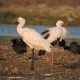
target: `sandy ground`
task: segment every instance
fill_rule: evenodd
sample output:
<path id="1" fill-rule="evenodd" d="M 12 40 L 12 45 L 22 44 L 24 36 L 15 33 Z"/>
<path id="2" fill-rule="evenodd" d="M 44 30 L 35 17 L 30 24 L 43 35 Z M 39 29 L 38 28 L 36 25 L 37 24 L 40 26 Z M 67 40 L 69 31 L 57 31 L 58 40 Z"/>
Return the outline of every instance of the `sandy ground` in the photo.
<path id="1" fill-rule="evenodd" d="M 43 55 L 40 59 L 36 60 L 35 61 L 35 70 L 30 70 L 30 63 L 31 61 L 27 59 L 31 56 L 31 49 L 28 48 L 28 52 L 26 54 L 25 52 L 22 58 L 22 55 L 18 54 L 17 55 L 11 47 L 11 42 L 0 42 L 0 80 L 80 80 L 80 55 L 78 54 L 74 54 L 67 51 L 65 51 L 61 48 L 56 48 L 55 46 L 54 51 L 54 65 L 49 64 L 43 57 L 44 57 Z M 50 59 L 51 59 L 51 53 L 47 53 Z M 37 55 L 37 52 L 39 51 L 35 51 L 35 55 Z"/>

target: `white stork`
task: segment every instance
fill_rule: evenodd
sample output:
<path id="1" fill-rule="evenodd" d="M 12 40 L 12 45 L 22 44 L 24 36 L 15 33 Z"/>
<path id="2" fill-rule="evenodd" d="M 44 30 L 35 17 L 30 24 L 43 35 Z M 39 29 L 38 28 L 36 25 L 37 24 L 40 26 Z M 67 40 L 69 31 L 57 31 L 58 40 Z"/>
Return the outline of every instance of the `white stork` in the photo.
<path id="1" fill-rule="evenodd" d="M 58 43 L 58 42 L 64 40 L 62 39 L 66 38 L 69 32 L 64 26 L 64 22 L 61 20 L 60 20 L 56 22 L 56 27 L 51 28 L 43 32 L 42 33 L 43 37 L 53 46 Z M 40 50 L 41 53 L 42 51 L 44 55 L 44 51 Z M 39 54 L 40 54 L 40 53 L 39 52 Z M 53 56 L 53 53 L 52 54 Z M 52 56 L 52 58 L 53 58 L 53 57 Z M 53 64 L 53 63 L 52 62 L 52 64 Z"/>
<path id="2" fill-rule="evenodd" d="M 56 22 L 56 27 L 51 28 L 43 32 L 42 33 L 43 37 L 48 40 L 49 43 L 52 43 L 56 41 L 56 40 L 61 41 L 62 41 L 62 39 L 66 38 L 69 32 L 64 26 L 64 22 L 61 20 L 60 20 Z M 54 46 L 54 45 L 53 44 L 53 46 Z"/>
<path id="3" fill-rule="evenodd" d="M 22 38 L 25 43 L 32 49 L 32 58 L 31 69 L 34 69 L 34 49 L 40 50 L 44 50 L 48 52 L 51 52 L 51 47 L 50 43 L 41 36 L 41 34 L 40 34 L 36 31 L 34 29 L 28 28 L 23 28 L 25 24 L 25 19 L 21 17 L 19 17 L 17 22 L 19 23 L 17 27 L 17 31 Z"/>

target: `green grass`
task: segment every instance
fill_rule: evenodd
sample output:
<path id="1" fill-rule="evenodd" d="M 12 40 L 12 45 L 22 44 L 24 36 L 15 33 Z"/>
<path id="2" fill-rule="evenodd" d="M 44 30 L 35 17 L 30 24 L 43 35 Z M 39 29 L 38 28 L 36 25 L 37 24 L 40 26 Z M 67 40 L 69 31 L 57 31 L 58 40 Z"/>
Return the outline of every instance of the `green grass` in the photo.
<path id="1" fill-rule="evenodd" d="M 13 36 L 9 35 L 5 36 L 7 35 L 0 35 L 0 42 L 10 41 L 12 39 L 17 37 L 19 36 Z"/>
<path id="2" fill-rule="evenodd" d="M 69 42 L 75 41 L 80 42 L 80 38 L 67 38 L 65 39 L 68 43 Z"/>
<path id="3" fill-rule="evenodd" d="M 16 16 L 13 12 L 9 11 L 4 12 L 6 11 L 2 12 L 0 12 L 0 23 L 13 23 Z"/>
<path id="4" fill-rule="evenodd" d="M 0 35 L 0 39 L 4 38 L 8 38 L 8 39 L 16 37 L 17 37 L 19 36 L 11 35 Z"/>
<path id="5" fill-rule="evenodd" d="M 20 36 L 10 35 L 5 36 L 7 35 L 0 35 L 0 40 L 3 40 L 1 39 L 6 40 L 6 39 L 9 40 L 13 38 L 19 37 Z M 65 40 L 69 42 L 74 41 L 80 42 L 80 38 L 66 38 Z"/>

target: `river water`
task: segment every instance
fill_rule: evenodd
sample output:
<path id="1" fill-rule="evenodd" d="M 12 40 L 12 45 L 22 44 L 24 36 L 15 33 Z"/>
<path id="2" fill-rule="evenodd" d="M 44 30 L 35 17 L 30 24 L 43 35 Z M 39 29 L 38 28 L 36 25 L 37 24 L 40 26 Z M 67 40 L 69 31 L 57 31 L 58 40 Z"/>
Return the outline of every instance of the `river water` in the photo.
<path id="1" fill-rule="evenodd" d="M 18 25 L 6 24 L 0 24 L 0 35 L 6 35 L 7 36 L 8 35 L 13 36 L 17 36 L 18 34 L 16 30 L 16 26 Z M 70 36 L 69 34 L 68 38 L 80 38 L 80 27 L 72 26 L 71 27 L 69 26 L 67 28 L 70 32 Z M 27 25 L 28 26 L 24 26 L 26 27 L 35 29 L 39 32 L 41 33 L 42 32 L 48 28 L 53 27 L 51 26 L 45 26 L 39 25 L 35 26 Z"/>

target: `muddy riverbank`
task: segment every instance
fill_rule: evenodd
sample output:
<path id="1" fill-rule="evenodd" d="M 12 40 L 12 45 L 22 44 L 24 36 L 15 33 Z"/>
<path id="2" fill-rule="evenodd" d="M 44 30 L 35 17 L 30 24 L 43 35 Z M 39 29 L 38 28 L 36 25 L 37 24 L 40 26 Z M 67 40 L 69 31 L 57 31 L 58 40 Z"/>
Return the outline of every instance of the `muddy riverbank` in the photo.
<path id="1" fill-rule="evenodd" d="M 31 55 L 31 49 L 28 48 L 27 51 L 27 53 L 24 53 L 23 58 L 22 55 L 18 54 L 15 53 L 11 46 L 12 45 L 10 41 L 6 41 L 4 42 L 0 42 L 0 80 L 80 80 L 80 55 L 78 54 L 74 54 L 67 51 L 65 51 L 61 48 L 59 48 L 55 47 L 54 50 L 54 65 L 50 65 L 43 57 L 45 56 L 40 57 L 40 59 L 36 60 L 35 61 L 35 70 L 30 70 L 30 64 L 31 60 L 30 62 L 29 58 Z M 51 53 L 47 53 L 50 59 L 51 59 Z M 36 54 L 34 55 L 37 55 L 38 51 L 35 51 Z"/>

